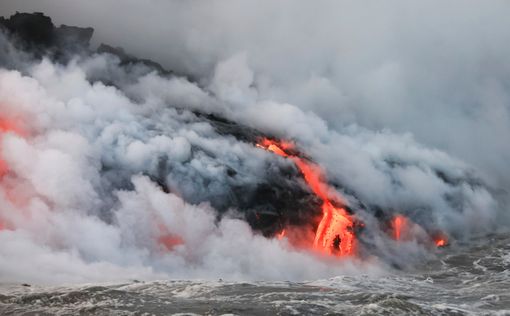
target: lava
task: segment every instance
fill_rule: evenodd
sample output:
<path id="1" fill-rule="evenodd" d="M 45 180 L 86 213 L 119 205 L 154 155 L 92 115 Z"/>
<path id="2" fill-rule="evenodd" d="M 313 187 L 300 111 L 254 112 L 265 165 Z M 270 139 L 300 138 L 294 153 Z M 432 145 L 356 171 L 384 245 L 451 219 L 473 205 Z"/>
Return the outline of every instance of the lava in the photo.
<path id="1" fill-rule="evenodd" d="M 392 226 L 394 235 L 395 236 L 393 236 L 396 241 L 401 240 L 403 231 L 407 225 L 407 218 L 402 215 L 398 215 L 393 218 Z"/>
<path id="2" fill-rule="evenodd" d="M 435 245 L 439 248 L 448 246 L 448 238 L 444 233 L 440 232 L 438 233 L 436 233 L 432 238 L 434 242 Z"/>
<path id="3" fill-rule="evenodd" d="M 391 223 L 391 229 L 392 237 L 397 241 L 402 241 L 411 239 L 415 240 L 419 237 L 410 235 L 412 231 L 411 227 L 416 227 L 423 231 L 423 228 L 419 225 L 413 222 L 408 218 L 400 214 L 393 216 Z M 444 247 L 448 245 L 448 237 L 443 232 L 437 231 L 434 233 L 428 233 L 429 239 L 436 247 Z"/>
<path id="4" fill-rule="evenodd" d="M 264 138 L 257 146 L 272 152 L 280 156 L 288 158 L 292 160 L 301 172 L 307 184 L 314 193 L 323 201 L 322 208 L 322 217 L 317 228 L 313 244 L 315 249 L 330 254 L 345 256 L 354 254 L 355 246 L 354 221 L 344 208 L 335 206 L 335 201 L 329 196 L 328 192 L 333 191 L 323 179 L 322 170 L 316 165 L 300 157 L 295 153 L 293 144 L 286 142 L 279 142 Z"/>

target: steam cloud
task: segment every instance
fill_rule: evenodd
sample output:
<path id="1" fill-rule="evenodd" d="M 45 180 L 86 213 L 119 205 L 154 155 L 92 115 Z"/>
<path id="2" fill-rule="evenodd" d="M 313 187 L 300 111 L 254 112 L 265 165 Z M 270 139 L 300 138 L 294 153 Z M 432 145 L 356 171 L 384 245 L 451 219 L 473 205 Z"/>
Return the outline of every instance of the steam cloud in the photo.
<path id="1" fill-rule="evenodd" d="M 45 59 L 36 62 L 17 50 L 1 34 L 0 117 L 15 120 L 23 133 L 5 132 L 0 135 L 0 156 L 10 168 L 0 181 L 0 225 L 17 228 L 0 230 L 0 281 L 81 282 L 101 280 L 171 278 L 208 278 L 305 280 L 348 273 L 383 272 L 387 258 L 394 258 L 397 246 L 381 234 L 372 237 L 376 256 L 363 261 L 323 258 L 288 245 L 285 240 L 268 239 L 253 231 L 242 218 L 243 210 L 231 209 L 220 217 L 216 206 L 228 202 L 233 187 L 260 183 L 274 171 L 267 166 L 291 163 L 219 131 L 196 115 L 196 111 L 216 115 L 278 137 L 292 140 L 322 167 L 341 195 L 391 213 L 405 213 L 426 228 L 435 227 L 460 241 L 504 227 L 508 222 L 505 192 L 510 184 L 509 145 L 504 136 L 510 133 L 508 78 L 510 63 L 509 4 L 502 1 L 481 4 L 475 1 L 417 4 L 398 1 L 390 5 L 356 2 L 259 2 L 249 5 L 233 1 L 203 2 L 154 1 L 148 6 L 132 0 L 123 2 L 122 21 L 117 20 L 118 1 L 39 1 L 19 3 L 7 0 L 0 7 L 4 16 L 15 10 L 43 11 L 60 23 L 95 27 L 95 41 L 120 45 L 140 57 L 155 59 L 183 76 L 162 76 L 140 65 L 127 70 L 114 55 L 105 54 L 77 57 L 64 66 Z M 398 248 L 398 264 L 409 264 L 431 254 L 413 240 Z M 371 227 L 376 219 L 361 207 L 357 215 Z M 166 194 L 156 179 L 163 179 L 171 192 Z M 228 176 L 231 168 L 238 176 Z"/>

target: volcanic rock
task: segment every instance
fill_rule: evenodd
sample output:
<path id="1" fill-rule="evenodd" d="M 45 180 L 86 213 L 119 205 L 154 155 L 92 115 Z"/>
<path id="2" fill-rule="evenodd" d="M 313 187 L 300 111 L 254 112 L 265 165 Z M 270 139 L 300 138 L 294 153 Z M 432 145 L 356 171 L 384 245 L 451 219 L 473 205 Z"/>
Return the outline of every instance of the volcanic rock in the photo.
<path id="1" fill-rule="evenodd" d="M 38 12 L 34 13 L 20 13 L 18 12 L 7 19 L 0 16 L 0 25 L 17 45 L 21 48 L 34 54 L 35 56 L 40 57 L 45 54 L 53 55 L 55 57 L 63 55 L 64 51 L 71 53 L 76 53 L 88 49 L 94 30 L 89 27 L 85 28 L 62 25 L 56 28 L 50 17 Z"/>

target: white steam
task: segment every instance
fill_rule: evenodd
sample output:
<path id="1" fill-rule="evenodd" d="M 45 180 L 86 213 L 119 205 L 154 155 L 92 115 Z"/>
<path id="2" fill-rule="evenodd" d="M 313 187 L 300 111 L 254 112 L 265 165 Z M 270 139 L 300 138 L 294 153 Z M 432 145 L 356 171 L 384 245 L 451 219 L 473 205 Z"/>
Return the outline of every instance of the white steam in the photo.
<path id="1" fill-rule="evenodd" d="M 508 76 L 510 68 L 509 4 L 500 0 L 483 5 L 474 1 L 432 2 L 420 4 L 397 1 L 390 5 L 345 1 L 332 3 L 316 2 L 264 1 L 249 5 L 233 1 L 203 2 L 152 1 L 150 6 L 131 0 L 122 3 L 122 21 L 117 21 L 120 3 L 113 1 L 37 1 L 20 3 L 9 0 L 0 5 L 6 15 L 15 10 L 44 11 L 61 23 L 95 27 L 98 41 L 124 46 L 131 53 L 154 59 L 179 72 L 193 75 L 198 84 L 181 77 L 163 77 L 145 70 L 126 72 L 114 56 L 98 55 L 72 61 L 69 65 L 57 65 L 47 60 L 25 64 L 23 71 L 0 69 L 0 117 L 18 118 L 27 135 L 0 133 L 0 155 L 11 171 L 0 179 L 0 218 L 17 229 L 0 229 L 0 281 L 73 282 L 135 278 L 207 278 L 304 280 L 346 273 L 379 271 L 379 265 L 325 259 L 291 247 L 285 241 L 271 240 L 254 233 L 235 211 L 219 220 L 212 204 L 227 200 L 235 185 L 256 184 L 270 174 L 266 163 L 277 158 L 253 146 L 216 132 L 210 124 L 199 120 L 191 111 L 214 113 L 266 133 L 296 141 L 299 147 L 324 168 L 329 179 L 365 203 L 396 213 L 406 213 L 461 240 L 506 225 L 506 209 L 493 188 L 510 188 L 509 145 L 504 136 L 510 132 Z M 407 259 L 419 258 L 423 249 L 413 243 L 400 254 Z M 163 177 L 172 193 L 164 193 L 153 177 Z M 378 240 L 382 252 L 391 254 L 393 245 Z M 27 58 L 11 51 L 4 59 L 20 61 Z M 170 246 L 161 243 L 161 236 L 181 239 Z M 90 78 L 109 78 L 116 84 L 115 88 Z M 226 173 L 230 167 L 242 176 L 231 178 Z M 370 214 L 359 213 L 370 224 Z M 161 172 L 161 161 L 169 166 Z"/>
<path id="2" fill-rule="evenodd" d="M 202 197 L 227 191 L 223 164 L 235 166 L 237 170 L 250 169 L 261 175 L 264 161 L 270 155 L 250 145 L 217 135 L 207 123 L 185 123 L 187 114 L 179 114 L 165 103 L 168 91 L 161 95 L 155 93 L 144 104 L 134 104 L 118 90 L 99 83 L 89 84 L 80 65 L 73 63 L 67 67 L 57 66 L 45 60 L 31 68 L 30 78 L 15 71 L 0 70 L 0 98 L 3 112 L 22 119 L 31 136 L 20 136 L 13 133 L 2 133 L 2 156 L 11 171 L 2 178 L 0 189 L 3 205 L 0 216 L 17 229 L 2 230 L 1 268 L 3 281 L 74 282 L 115 279 L 172 277 L 177 278 L 282 279 L 308 279 L 355 271 L 349 263 L 328 262 L 301 251 L 291 249 L 284 241 L 271 240 L 253 233 L 245 220 L 226 218 L 216 223 L 216 211 L 206 204 L 190 205 L 174 194 L 166 194 L 146 176 L 138 175 L 156 168 L 158 158 L 164 155 L 176 167 L 169 176 L 169 184 L 175 183 L 175 190 L 187 196 L 198 195 Z M 105 165 L 117 166 L 120 170 L 116 176 L 126 174 L 129 189 L 111 192 L 111 180 L 103 174 Z M 159 85 L 173 85 L 172 81 L 149 74 L 127 90 L 148 92 L 143 87 L 151 80 L 158 80 Z M 174 248 L 168 250 L 158 239 L 167 234 L 181 238 Z M 218 160 L 199 153 L 191 154 L 191 145 L 214 153 Z M 181 79 L 176 79 L 188 91 L 199 88 Z M 148 129 L 150 125 L 160 127 L 161 131 Z M 205 187 L 200 184 L 207 179 L 212 183 Z M 243 177 L 242 181 L 257 181 Z"/>

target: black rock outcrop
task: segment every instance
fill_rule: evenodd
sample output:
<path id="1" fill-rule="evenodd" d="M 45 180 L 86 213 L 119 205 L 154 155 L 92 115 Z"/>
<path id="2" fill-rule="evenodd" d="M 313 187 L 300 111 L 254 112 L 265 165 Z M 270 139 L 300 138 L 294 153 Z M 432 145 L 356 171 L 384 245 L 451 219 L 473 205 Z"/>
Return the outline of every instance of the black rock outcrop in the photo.
<path id="1" fill-rule="evenodd" d="M 61 58 L 72 53 L 74 54 L 88 49 L 94 30 L 89 27 L 85 28 L 62 25 L 59 28 L 54 25 L 50 17 L 45 16 L 43 13 L 17 13 L 8 18 L 0 17 L 0 26 L 17 47 L 29 52 L 38 57 L 45 55 L 52 57 Z"/>
<path id="2" fill-rule="evenodd" d="M 51 18 L 39 12 L 33 13 L 20 13 L 18 12 L 8 18 L 0 17 L 0 29 L 6 33 L 10 40 L 17 48 L 29 53 L 38 58 L 45 56 L 64 63 L 77 54 L 91 54 L 95 51 L 90 48 L 90 42 L 94 32 L 94 29 L 90 27 L 80 27 L 63 25 L 56 27 L 53 23 Z M 173 73 L 167 70 L 157 63 L 147 59 L 141 59 L 128 54 L 120 47 L 115 47 L 105 44 L 101 44 L 95 52 L 111 54 L 117 57 L 123 66 L 131 66 L 140 64 L 153 71 L 156 71 L 162 75 L 170 75 Z"/>
<path id="3" fill-rule="evenodd" d="M 115 47 L 102 43 L 97 49 L 97 53 L 105 53 L 109 54 L 114 55 L 121 61 L 121 65 L 125 65 L 142 64 L 147 67 L 156 71 L 163 75 L 169 75 L 173 73 L 165 69 L 160 64 L 148 59 L 141 59 L 128 54 L 125 51 L 122 47 Z"/>

